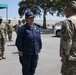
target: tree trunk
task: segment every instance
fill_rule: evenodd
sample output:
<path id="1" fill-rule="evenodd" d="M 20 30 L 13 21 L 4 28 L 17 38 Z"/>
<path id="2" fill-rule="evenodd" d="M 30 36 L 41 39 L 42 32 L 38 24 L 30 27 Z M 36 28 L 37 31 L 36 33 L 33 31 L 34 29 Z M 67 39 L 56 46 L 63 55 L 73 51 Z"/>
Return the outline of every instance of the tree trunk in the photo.
<path id="1" fill-rule="evenodd" d="M 41 28 L 46 29 L 47 28 L 46 25 L 46 10 L 44 10 L 43 19 L 43 27 Z"/>

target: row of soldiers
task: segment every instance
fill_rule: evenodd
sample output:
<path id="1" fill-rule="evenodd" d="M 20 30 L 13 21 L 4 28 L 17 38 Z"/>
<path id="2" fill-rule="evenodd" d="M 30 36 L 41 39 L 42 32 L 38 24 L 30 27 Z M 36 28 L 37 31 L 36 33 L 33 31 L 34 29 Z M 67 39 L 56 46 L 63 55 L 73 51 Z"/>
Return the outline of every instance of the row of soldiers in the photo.
<path id="1" fill-rule="evenodd" d="M 2 17 L 0 17 L 0 60 L 5 59 L 7 58 L 5 57 L 4 56 L 5 46 L 6 40 L 7 42 L 7 38 L 8 36 L 8 41 L 12 41 L 12 38 L 13 28 L 17 34 L 19 27 L 21 27 L 21 21 L 19 20 L 17 25 L 13 27 L 12 23 L 11 25 L 11 20 L 8 20 L 8 23 L 4 24 L 3 22 L 2 24 Z M 23 23 L 26 21 L 22 20 Z"/>
<path id="2" fill-rule="evenodd" d="M 25 19 L 21 20 L 23 21 L 19 20 L 18 21 L 18 25 L 17 23 L 14 27 L 15 32 L 18 33 L 18 29 L 24 24 L 25 24 Z"/>

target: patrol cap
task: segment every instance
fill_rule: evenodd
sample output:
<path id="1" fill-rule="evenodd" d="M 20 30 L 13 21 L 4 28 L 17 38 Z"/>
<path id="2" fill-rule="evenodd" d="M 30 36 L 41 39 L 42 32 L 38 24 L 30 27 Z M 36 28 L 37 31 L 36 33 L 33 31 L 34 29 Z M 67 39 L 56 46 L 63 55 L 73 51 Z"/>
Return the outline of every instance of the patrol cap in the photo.
<path id="1" fill-rule="evenodd" d="M 2 19 L 2 17 L 0 15 L 0 19 Z"/>
<path id="2" fill-rule="evenodd" d="M 30 10 L 27 10 L 25 13 L 25 18 L 30 17 L 35 17 L 34 13 Z"/>

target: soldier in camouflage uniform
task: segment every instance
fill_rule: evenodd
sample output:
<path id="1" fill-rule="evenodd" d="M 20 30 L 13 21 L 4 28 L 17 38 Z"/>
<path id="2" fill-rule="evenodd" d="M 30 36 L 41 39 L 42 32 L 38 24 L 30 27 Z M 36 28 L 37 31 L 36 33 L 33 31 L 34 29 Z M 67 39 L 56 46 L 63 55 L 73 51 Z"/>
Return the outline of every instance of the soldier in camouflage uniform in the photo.
<path id="1" fill-rule="evenodd" d="M 18 20 L 18 24 L 14 27 L 16 28 L 14 28 L 16 33 L 18 33 L 18 30 L 21 26 L 22 25 L 20 20 Z"/>
<path id="2" fill-rule="evenodd" d="M 4 47 L 6 40 L 6 27 L 3 23 L 2 25 L 2 18 L 0 16 L 0 60 L 5 59 L 7 59 L 3 56 L 4 54 Z"/>
<path id="3" fill-rule="evenodd" d="M 12 38 L 13 26 L 11 23 L 11 20 L 8 20 L 7 28 L 7 32 L 9 41 L 12 41 Z"/>
<path id="4" fill-rule="evenodd" d="M 22 23 L 25 24 L 26 20 L 24 19 L 22 19 Z"/>
<path id="5" fill-rule="evenodd" d="M 62 24 L 61 33 L 60 48 L 60 53 L 62 65 L 61 70 L 62 75 L 76 75 L 76 1 L 71 1 L 68 5 L 65 11 L 67 19 L 61 22 Z"/>

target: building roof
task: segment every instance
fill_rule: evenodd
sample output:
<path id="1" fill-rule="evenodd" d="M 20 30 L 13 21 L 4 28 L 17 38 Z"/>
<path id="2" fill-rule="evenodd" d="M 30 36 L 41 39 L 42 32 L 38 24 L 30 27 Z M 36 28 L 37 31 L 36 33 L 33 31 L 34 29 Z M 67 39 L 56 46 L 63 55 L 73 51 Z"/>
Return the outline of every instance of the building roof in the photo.
<path id="1" fill-rule="evenodd" d="M 8 8 L 8 4 L 6 4 L 0 3 L 0 9 Z"/>

